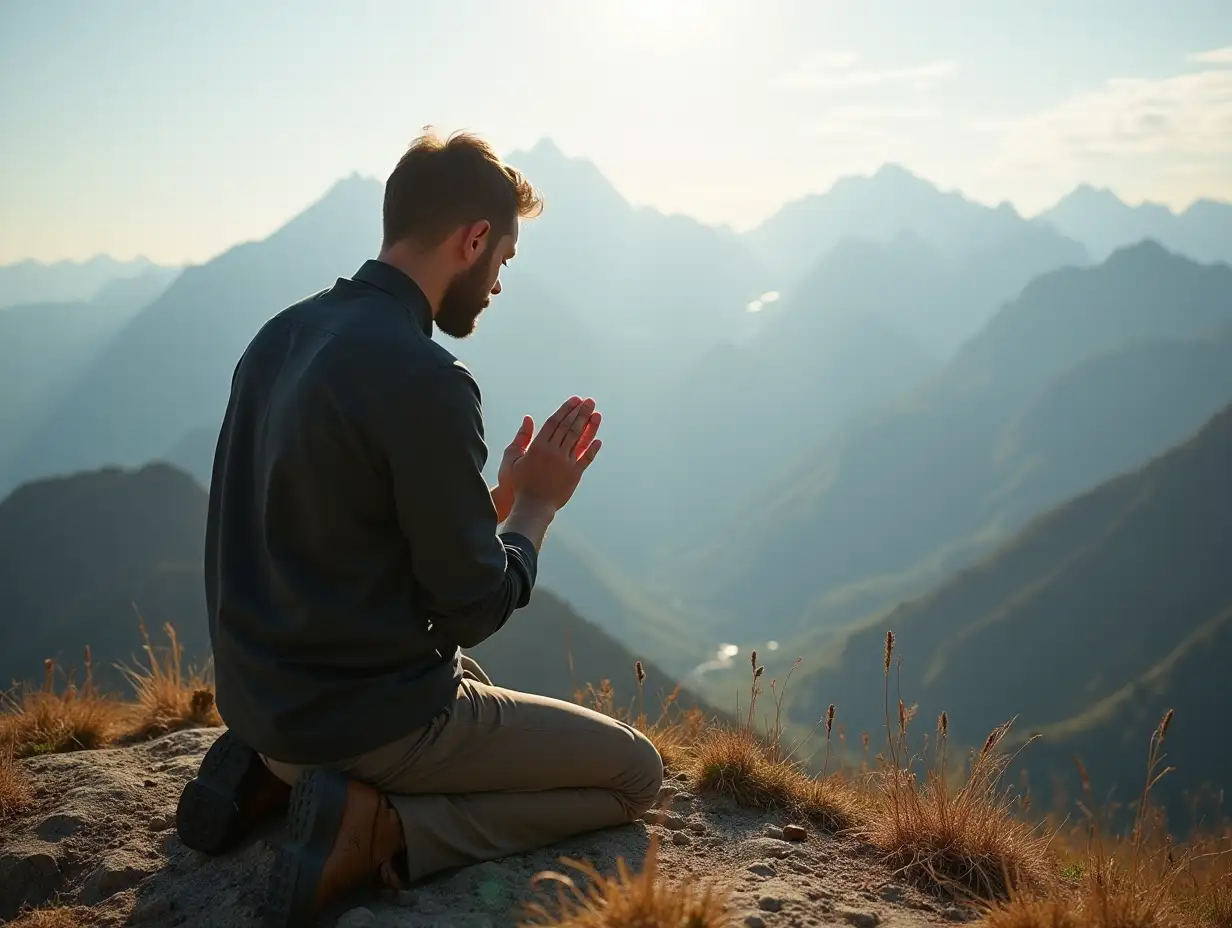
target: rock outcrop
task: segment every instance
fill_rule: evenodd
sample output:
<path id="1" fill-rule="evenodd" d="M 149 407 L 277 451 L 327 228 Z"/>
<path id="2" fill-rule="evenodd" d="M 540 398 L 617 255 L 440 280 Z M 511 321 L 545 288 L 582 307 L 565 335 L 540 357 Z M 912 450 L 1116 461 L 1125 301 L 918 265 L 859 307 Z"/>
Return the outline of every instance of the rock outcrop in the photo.
<path id="1" fill-rule="evenodd" d="M 768 813 L 744 810 L 722 800 L 693 795 L 686 778 L 669 775 L 661 807 L 631 826 L 577 837 L 556 847 L 439 875 L 398 894 L 377 890 L 323 916 L 320 925 L 344 928 L 454 926 L 465 928 L 515 926 L 524 915 L 526 902 L 552 899 L 551 886 L 532 888 L 532 876 L 547 869 L 573 874 L 559 862 L 562 855 L 588 861 L 605 873 L 614 873 L 618 857 L 640 869 L 653 839 L 657 840 L 661 875 L 670 881 L 689 875 L 726 880 L 731 886 L 730 924 L 750 926 L 878 925 L 915 926 L 942 924 L 961 916 L 957 911 L 902 884 L 861 847 Z M 232 853 L 211 859 L 182 847 L 172 823 L 177 796 L 220 730 L 186 730 L 137 746 L 36 757 L 21 763 L 34 784 L 35 798 L 29 809 L 0 827 L 0 922 L 15 918 L 25 906 L 71 906 L 82 925 L 189 926 L 196 928 L 259 928 L 264 877 L 281 834 L 277 822 Z"/>

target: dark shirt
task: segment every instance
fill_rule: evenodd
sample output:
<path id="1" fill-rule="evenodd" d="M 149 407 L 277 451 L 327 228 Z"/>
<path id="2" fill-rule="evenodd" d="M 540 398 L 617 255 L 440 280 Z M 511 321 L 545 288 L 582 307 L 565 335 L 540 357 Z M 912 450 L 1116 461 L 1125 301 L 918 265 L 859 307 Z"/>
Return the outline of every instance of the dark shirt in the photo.
<path id="1" fill-rule="evenodd" d="M 214 461 L 207 527 L 205 575 L 218 708 L 226 724 L 247 744 L 278 761 L 309 764 L 343 759 L 388 744 L 430 721 L 452 702 L 461 673 L 459 649 L 473 647 L 497 631 L 530 596 L 536 575 L 537 553 L 525 535 L 497 532 L 497 517 L 482 470 L 487 458 L 478 385 L 467 368 L 433 339 L 430 305 L 412 279 L 385 263 L 368 260 L 357 274 L 280 312 L 259 330 L 237 365 Z"/>

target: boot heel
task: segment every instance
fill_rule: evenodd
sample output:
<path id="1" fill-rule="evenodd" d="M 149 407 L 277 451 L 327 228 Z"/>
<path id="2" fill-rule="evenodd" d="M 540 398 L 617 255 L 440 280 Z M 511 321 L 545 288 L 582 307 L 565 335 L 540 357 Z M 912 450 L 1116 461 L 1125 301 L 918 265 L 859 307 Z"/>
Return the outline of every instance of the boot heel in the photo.
<path id="1" fill-rule="evenodd" d="M 313 769 L 300 775 L 291 793 L 287 816 L 288 841 L 277 852 L 270 872 L 264 916 L 267 928 L 304 928 L 314 920 L 319 885 L 326 861 L 332 851 L 346 807 L 348 780 L 339 773 L 322 769 Z"/>
<path id="2" fill-rule="evenodd" d="M 233 843 L 241 834 L 245 825 L 243 811 L 257 788 L 260 775 L 267 772 L 258 754 L 227 730 L 215 742 L 206 754 L 196 777 L 185 785 L 177 805 L 176 826 L 181 841 L 187 847 L 208 854 L 217 854 Z"/>

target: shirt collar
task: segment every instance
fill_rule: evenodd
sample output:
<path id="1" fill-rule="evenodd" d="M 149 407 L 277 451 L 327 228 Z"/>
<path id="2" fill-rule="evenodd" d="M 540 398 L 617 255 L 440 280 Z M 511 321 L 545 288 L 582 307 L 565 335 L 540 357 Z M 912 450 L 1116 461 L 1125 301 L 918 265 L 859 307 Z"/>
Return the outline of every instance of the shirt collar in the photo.
<path id="1" fill-rule="evenodd" d="M 430 303 L 421 289 L 412 278 L 393 266 L 380 260 L 371 259 L 366 261 L 354 275 L 353 279 L 370 285 L 392 296 L 405 306 L 413 319 L 422 329 L 426 335 L 431 336 L 433 329 L 433 320 Z"/>

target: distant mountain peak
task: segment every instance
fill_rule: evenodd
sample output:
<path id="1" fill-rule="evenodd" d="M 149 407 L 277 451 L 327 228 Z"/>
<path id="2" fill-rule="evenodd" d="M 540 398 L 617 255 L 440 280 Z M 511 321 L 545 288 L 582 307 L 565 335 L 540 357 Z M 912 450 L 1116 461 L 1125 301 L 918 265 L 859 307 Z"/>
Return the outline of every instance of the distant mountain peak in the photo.
<path id="1" fill-rule="evenodd" d="M 1071 191 L 1066 198 L 1082 198 L 1086 199 L 1097 198 L 1108 200 L 1119 200 L 1113 192 L 1107 187 L 1098 187 L 1088 182 L 1082 182 Z"/>
<path id="2" fill-rule="evenodd" d="M 380 207 L 383 190 L 383 183 L 372 177 L 353 172 L 329 186 L 322 195 L 273 234 L 269 240 L 284 240 L 290 235 L 304 234 L 304 230 L 312 230 L 323 224 L 332 226 L 342 223 L 352 228 L 355 222 L 369 220 L 379 229 Z"/>
<path id="3" fill-rule="evenodd" d="M 1045 213 L 1066 209 L 1103 210 L 1110 213 L 1115 212 L 1141 213 L 1152 212 L 1171 217 L 1175 215 L 1174 211 L 1166 205 L 1147 201 L 1134 205 L 1125 202 L 1111 188 L 1095 186 L 1083 181 Z"/>
<path id="4" fill-rule="evenodd" d="M 529 150 L 526 154 L 537 159 L 545 159 L 572 160 L 563 151 L 555 141 L 546 136 L 539 139 Z"/>
<path id="5" fill-rule="evenodd" d="M 861 188 L 874 187 L 881 189 L 910 190 L 926 190 L 939 193 L 937 186 L 916 174 L 901 164 L 894 162 L 885 162 L 871 174 L 850 174 L 839 177 L 831 187 L 831 193 L 857 190 Z M 822 195 L 814 195 L 803 198 L 806 202 Z"/>
<path id="6" fill-rule="evenodd" d="M 605 207 L 622 211 L 629 209 L 629 203 L 593 161 L 588 158 L 569 156 L 551 138 L 543 137 L 528 150 L 515 150 L 506 157 L 507 162 L 525 173 L 532 184 L 544 192 L 546 199 L 555 200 L 558 192 L 568 190 L 568 198 L 574 207 L 581 205 L 587 208 Z"/>
<path id="7" fill-rule="evenodd" d="M 932 185 L 903 165 L 896 162 L 888 162 L 881 165 L 872 176 L 873 181 L 900 183 L 908 183 L 917 184 L 922 183 Z"/>
<path id="8" fill-rule="evenodd" d="M 1193 264 L 1191 260 L 1170 250 L 1154 238 L 1147 237 L 1135 243 L 1122 246 L 1114 250 L 1104 262 L 1108 265 L 1122 264 L 1129 265 L 1136 265 L 1142 262 L 1158 263 L 1162 261 L 1173 261 Z"/>
<path id="9" fill-rule="evenodd" d="M 335 181 L 318 200 L 318 204 L 327 200 L 336 199 L 352 200 L 359 196 L 368 196 L 373 186 L 383 186 L 383 184 L 374 177 L 363 175 L 357 171 L 353 172 Z"/>

